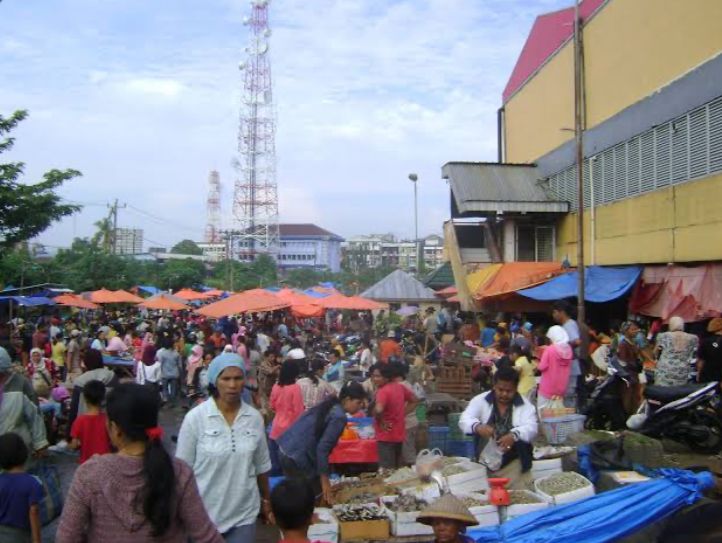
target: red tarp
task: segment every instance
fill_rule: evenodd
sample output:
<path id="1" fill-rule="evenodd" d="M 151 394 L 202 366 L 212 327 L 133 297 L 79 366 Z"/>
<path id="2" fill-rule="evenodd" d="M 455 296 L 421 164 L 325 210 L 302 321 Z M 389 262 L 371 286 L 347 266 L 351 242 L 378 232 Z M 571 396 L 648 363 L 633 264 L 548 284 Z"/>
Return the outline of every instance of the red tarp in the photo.
<path id="1" fill-rule="evenodd" d="M 454 286 L 450 286 L 443 289 L 436 291 L 436 295 L 443 298 L 449 298 L 458 295 L 458 289 Z"/>
<path id="2" fill-rule="evenodd" d="M 673 316 L 678 316 L 688 322 L 695 322 L 722 315 L 722 264 L 708 264 L 694 267 L 675 266 L 646 266 L 630 300 L 630 312 L 656 317 L 666 321 Z"/>

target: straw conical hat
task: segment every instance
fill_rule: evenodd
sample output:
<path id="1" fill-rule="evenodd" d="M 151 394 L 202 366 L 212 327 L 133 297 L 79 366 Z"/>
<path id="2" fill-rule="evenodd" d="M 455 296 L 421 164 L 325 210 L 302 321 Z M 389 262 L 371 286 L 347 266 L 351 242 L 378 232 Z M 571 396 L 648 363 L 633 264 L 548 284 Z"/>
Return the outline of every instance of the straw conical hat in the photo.
<path id="1" fill-rule="evenodd" d="M 465 505 L 457 498 L 450 494 L 446 494 L 427 507 L 423 509 L 417 518 L 417 522 L 428 525 L 432 524 L 434 518 L 438 518 L 454 520 L 462 523 L 468 526 L 473 526 L 478 524 L 478 522 Z"/>

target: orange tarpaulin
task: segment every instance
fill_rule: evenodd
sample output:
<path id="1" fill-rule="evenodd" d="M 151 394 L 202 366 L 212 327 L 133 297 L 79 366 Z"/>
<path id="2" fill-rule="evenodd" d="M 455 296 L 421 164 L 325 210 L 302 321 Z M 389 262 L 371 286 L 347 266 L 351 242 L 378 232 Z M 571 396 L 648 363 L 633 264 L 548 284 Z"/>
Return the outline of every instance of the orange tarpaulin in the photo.
<path id="1" fill-rule="evenodd" d="M 450 286 L 435 292 L 437 293 L 436 294 L 436 295 L 444 298 L 447 298 L 455 296 L 458 294 L 458 289 L 454 286 Z"/>
<path id="2" fill-rule="evenodd" d="M 143 301 L 143 299 L 135 296 L 125 291 L 120 290 L 118 291 L 111 291 L 103 288 L 89 293 L 88 298 L 94 303 L 99 304 L 122 303 L 139 303 Z"/>
<path id="3" fill-rule="evenodd" d="M 303 293 L 298 292 L 292 289 L 284 288 L 274 294 L 282 300 L 290 303 L 292 306 L 297 305 L 313 305 L 318 299 L 314 298 Z"/>
<path id="4" fill-rule="evenodd" d="M 202 315 L 213 318 L 219 318 L 240 313 L 273 311 L 290 307 L 290 303 L 282 300 L 275 295 L 267 291 L 260 289 L 254 289 L 233 295 L 223 300 L 208 305 L 195 312 Z"/>
<path id="5" fill-rule="evenodd" d="M 563 271 L 561 264 L 552 262 L 512 262 L 502 264 L 494 276 L 481 285 L 472 295 L 477 300 L 515 292 L 518 290 L 546 282 Z"/>
<path id="6" fill-rule="evenodd" d="M 215 289 L 211 289 L 213 290 L 206 291 L 203 293 L 206 298 L 222 296 L 225 292 L 221 290 Z"/>
<path id="7" fill-rule="evenodd" d="M 198 292 L 191 289 L 182 289 L 172 295 L 176 297 L 188 301 L 199 300 L 204 299 L 211 296 L 207 296 L 206 293 Z"/>
<path id="8" fill-rule="evenodd" d="M 316 318 L 323 317 L 325 313 L 325 309 L 317 305 L 292 305 L 290 309 L 292 315 L 297 318 Z"/>
<path id="9" fill-rule="evenodd" d="M 137 304 L 143 302 L 144 299 L 129 292 L 122 290 L 118 290 L 114 292 L 114 293 L 120 303 L 133 303 Z"/>
<path id="10" fill-rule="evenodd" d="M 176 311 L 190 309 L 182 300 L 174 296 L 162 293 L 152 297 L 140 304 L 140 306 L 148 309 Z"/>
<path id="11" fill-rule="evenodd" d="M 317 299 L 312 303 L 328 309 L 367 310 L 381 309 L 388 307 L 386 304 L 382 304 L 359 296 L 353 297 L 348 297 L 341 294 L 335 294 L 324 298 Z"/>
<path id="12" fill-rule="evenodd" d="M 58 296 L 53 299 L 56 303 L 64 306 L 80 308 L 81 309 L 97 309 L 100 307 L 94 303 L 84 299 L 79 296 L 72 294 L 63 294 Z"/>

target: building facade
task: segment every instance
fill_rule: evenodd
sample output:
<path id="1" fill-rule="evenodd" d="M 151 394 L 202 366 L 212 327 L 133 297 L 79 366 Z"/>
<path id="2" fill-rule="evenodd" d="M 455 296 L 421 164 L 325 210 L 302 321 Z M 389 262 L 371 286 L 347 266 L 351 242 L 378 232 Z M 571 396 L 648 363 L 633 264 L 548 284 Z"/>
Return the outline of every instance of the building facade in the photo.
<path id="1" fill-rule="evenodd" d="M 144 233 L 142 229 L 124 228 L 115 228 L 114 250 L 115 254 L 124 255 L 128 255 L 139 254 L 143 252 L 143 235 Z"/>
<path id="2" fill-rule="evenodd" d="M 326 270 L 336 273 L 341 270 L 341 244 L 345 239 L 313 224 L 280 224 L 280 247 L 278 259 L 278 266 L 282 269 L 291 269 L 306 268 L 318 270 Z"/>
<path id="3" fill-rule="evenodd" d="M 344 258 L 347 266 L 352 270 L 384 268 L 397 268 L 406 271 L 416 271 L 417 265 L 417 247 L 413 240 L 397 240 L 391 233 L 382 235 L 364 235 L 351 237 L 344 245 Z M 445 262 L 444 243 L 443 237 L 436 235 L 431 235 L 420 240 L 418 249 L 423 256 L 425 269 L 429 270 L 437 268 Z"/>
<path id="4" fill-rule="evenodd" d="M 203 256 L 205 257 L 207 262 L 215 263 L 223 261 L 227 258 L 227 243 L 209 242 L 197 242 L 196 244 L 203 252 Z"/>
<path id="5" fill-rule="evenodd" d="M 722 244 L 711 242 L 722 229 L 722 38 L 718 23 L 722 18 L 722 1 L 700 0 L 693 2 L 646 0 L 585 0 L 581 6 L 583 46 L 583 78 L 585 102 L 584 189 L 584 231 L 586 262 L 599 265 L 713 261 L 722 259 Z M 577 249 L 577 186 L 573 134 L 563 129 L 574 126 L 574 90 L 573 42 L 571 34 L 572 9 L 538 17 L 505 90 L 501 130 L 505 163 L 535 163 L 539 183 L 550 199 L 568 202 L 571 211 L 553 220 L 556 260 L 566 259 L 575 265 Z"/>

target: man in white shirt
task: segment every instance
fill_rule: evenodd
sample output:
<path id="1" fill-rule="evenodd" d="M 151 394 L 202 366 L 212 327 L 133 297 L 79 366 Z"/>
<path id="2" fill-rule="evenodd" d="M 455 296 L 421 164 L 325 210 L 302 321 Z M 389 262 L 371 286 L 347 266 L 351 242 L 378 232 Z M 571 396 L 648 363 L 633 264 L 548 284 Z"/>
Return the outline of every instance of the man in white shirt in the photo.
<path id="1" fill-rule="evenodd" d="M 481 440 L 481 451 L 491 439 L 495 441 L 502 454 L 501 466 L 495 471 L 489 471 L 489 477 L 509 478 L 512 482 L 506 487 L 512 489 L 524 489 L 531 480 L 532 444 L 538 433 L 538 421 L 535 407 L 517 392 L 519 381 L 519 375 L 513 368 L 503 367 L 495 373 L 493 390 L 475 396 L 460 417 L 459 426 L 466 435 L 473 435 Z"/>

